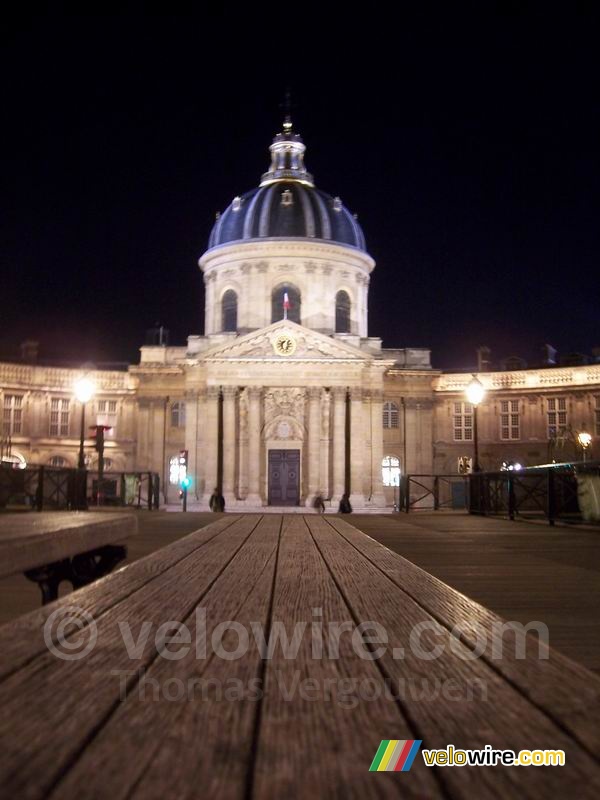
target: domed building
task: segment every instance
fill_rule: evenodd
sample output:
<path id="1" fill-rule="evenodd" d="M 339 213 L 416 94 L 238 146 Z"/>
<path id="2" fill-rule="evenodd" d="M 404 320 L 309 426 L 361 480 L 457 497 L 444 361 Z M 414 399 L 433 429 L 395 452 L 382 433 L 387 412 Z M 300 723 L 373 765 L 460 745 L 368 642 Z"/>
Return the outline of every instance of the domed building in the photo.
<path id="1" fill-rule="evenodd" d="M 214 487 L 221 488 L 228 509 L 309 508 L 319 492 L 334 511 L 345 492 L 356 510 L 379 510 L 397 503 L 400 474 L 419 474 L 412 501 L 421 506 L 433 503 L 424 486 L 450 486 L 432 476 L 456 475 L 473 465 L 475 414 L 464 393 L 474 373 L 488 393 L 478 412 L 479 455 L 482 468 L 498 470 L 504 464 L 532 465 L 581 458 L 577 433 L 585 432 L 591 456 L 600 448 L 600 349 L 590 358 L 576 354 L 559 359 L 551 347 L 539 367 L 531 369 L 520 358 L 509 358 L 494 370 L 488 348 L 480 348 L 478 365 L 454 374 L 431 369 L 429 349 L 386 349 L 368 331 L 368 288 L 375 267 L 358 220 L 339 198 L 320 190 L 304 164 L 305 146 L 288 117 L 270 147 L 271 163 L 256 187 L 234 198 L 216 220 L 199 264 L 205 284 L 205 332 L 188 337 L 187 346 L 168 347 L 160 330 L 157 344 L 141 348 L 140 363 L 121 371 L 85 370 L 96 386 L 95 398 L 87 403 L 86 422 L 109 426 L 105 454 L 115 500 L 125 474 L 158 473 L 162 503 L 179 503 L 180 452 L 187 450 L 190 485 L 187 508 L 206 508 Z M 82 408 L 72 389 L 82 369 L 38 365 L 28 346 L 18 362 L 0 363 L 0 462 L 15 467 L 40 464 L 60 472 L 77 466 Z M 92 472 L 97 466 L 93 450 L 87 447 L 86 462 Z M 447 503 L 465 503 L 452 491 Z"/>
<path id="2" fill-rule="evenodd" d="M 207 249 L 199 261 L 205 284 L 205 334 L 189 337 L 184 359 L 155 348 L 143 348 L 141 366 L 134 370 L 141 377 L 154 368 L 153 386 L 162 370 L 181 369 L 185 377 L 186 430 L 185 445 L 199 505 L 204 506 L 214 487 L 221 487 L 228 507 L 309 506 L 320 492 L 335 508 L 346 491 L 354 508 L 381 508 L 387 504 L 382 485 L 384 376 L 401 359 L 411 359 L 430 387 L 429 351 L 383 351 L 381 340 L 368 336 L 368 286 L 375 264 L 368 252 L 358 219 L 339 198 L 320 190 L 305 165 L 305 145 L 288 117 L 270 147 L 271 162 L 256 188 L 234 197 L 226 209 L 217 215 Z M 170 361 L 169 365 L 152 364 L 158 356 Z"/>

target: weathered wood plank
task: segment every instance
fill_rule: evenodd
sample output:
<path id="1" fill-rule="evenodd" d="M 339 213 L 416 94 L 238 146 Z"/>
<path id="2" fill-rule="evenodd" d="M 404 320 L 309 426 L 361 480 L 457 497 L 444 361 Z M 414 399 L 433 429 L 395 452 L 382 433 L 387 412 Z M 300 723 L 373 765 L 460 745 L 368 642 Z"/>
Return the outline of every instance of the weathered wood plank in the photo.
<path id="1" fill-rule="evenodd" d="M 281 518 L 270 514 L 264 517 L 202 599 L 202 609 L 206 611 L 205 623 L 197 626 L 198 616 L 194 613 L 184 620 L 191 634 L 191 642 L 207 641 L 206 657 L 199 657 L 195 646 L 180 660 L 174 661 L 158 658 L 151 664 L 144 677 L 150 688 L 142 698 L 139 686 L 134 687 L 54 791 L 56 798 L 82 796 L 115 800 L 127 797 L 197 797 L 200 786 L 204 797 L 244 797 L 251 758 L 253 734 L 258 702 L 252 699 L 254 682 L 258 682 L 262 670 L 259 650 L 253 646 L 243 658 L 228 661 L 213 654 L 211 643 L 216 625 L 231 620 L 249 630 L 252 621 L 266 627 L 270 604 Z M 224 649 L 234 650 L 238 644 L 237 634 L 230 630 L 222 639 Z M 89 774 L 100 767 L 105 778 L 89 792 Z M 168 700 L 175 695 L 173 686 L 184 692 L 178 701 Z"/>
<path id="2" fill-rule="evenodd" d="M 348 541 L 324 518 L 312 518 L 309 524 L 316 543 L 351 608 L 356 621 L 375 620 L 387 631 L 389 642 L 377 663 L 395 686 L 403 687 L 401 705 L 413 723 L 427 747 L 440 748 L 452 744 L 458 747 L 481 748 L 488 744 L 497 749 L 563 749 L 567 754 L 565 767 L 527 770 L 502 767 L 479 769 L 440 769 L 440 777 L 453 798 L 513 796 L 536 799 L 546 792 L 568 793 L 577 784 L 580 797 L 596 797 L 600 788 L 600 765 L 556 724 L 483 660 L 472 657 L 473 652 L 456 639 L 409 595 L 355 548 L 349 552 Z M 421 631 L 419 651 L 411 642 L 411 633 L 424 622 L 428 626 Z M 424 685 L 434 688 L 429 697 L 416 696 L 412 688 Z M 422 656 L 438 647 L 444 648 L 439 657 L 427 660 Z M 485 698 L 473 692 L 469 697 L 468 688 L 478 685 L 485 688 Z M 357 531 L 352 535 L 359 539 L 363 536 Z M 448 595 L 455 592 L 447 586 Z"/>
<path id="3" fill-rule="evenodd" d="M 133 564 L 123 568 L 81 590 L 0 627 L 0 680 L 19 669 L 39 654 L 48 651 L 44 636 L 44 625 L 49 616 L 59 607 L 65 608 L 75 604 L 83 612 L 90 614 L 97 620 L 105 611 L 129 597 L 159 575 L 166 572 L 178 562 L 203 546 L 240 519 L 236 516 L 227 516 L 181 539 L 157 553 L 141 559 Z"/>
<path id="4" fill-rule="evenodd" d="M 49 512 L 47 513 L 13 514 L 0 516 L 0 578 L 52 563 L 110 544 L 120 543 L 138 531 L 138 521 L 135 514 L 127 513 L 81 512 Z"/>
<path id="5" fill-rule="evenodd" d="M 194 551 L 144 585 L 126 600 L 111 607 L 97 620 L 97 644 L 83 661 L 64 661 L 49 652 L 40 655 L 0 683 L 0 745 L 3 755 L 0 761 L 0 783 L 7 795 L 26 799 L 44 797 L 65 774 L 119 705 L 119 671 L 133 671 L 139 674 L 156 659 L 158 651 L 155 636 L 158 626 L 169 620 L 182 621 L 192 612 L 252 532 L 261 517 L 246 517 L 239 520 L 205 544 L 199 554 Z M 127 653 L 119 623 L 128 623 L 135 643 L 144 623 L 150 624 L 152 634 L 142 641 L 138 657 L 133 661 Z M 105 592 L 110 592 L 111 575 L 105 579 Z M 100 787 L 102 776 L 96 774 L 94 785 Z M 165 733 L 162 729 L 154 733 L 159 737 Z"/>
<path id="6" fill-rule="evenodd" d="M 260 798 L 305 797 L 374 798 L 403 796 L 432 798 L 442 796 L 433 772 L 417 762 L 411 771 L 410 780 L 399 783 L 400 776 L 394 773 L 369 773 L 369 767 L 382 738 L 415 739 L 413 729 L 394 700 L 385 697 L 383 676 L 375 663 L 360 658 L 352 647 L 347 633 L 340 637 L 339 658 L 313 657 L 312 623 L 316 621 L 329 630 L 328 624 L 350 622 L 350 612 L 312 540 L 303 516 L 286 517 L 280 548 L 273 603 L 272 621 L 283 625 L 290 639 L 295 623 L 308 623 L 308 629 L 301 638 L 295 659 L 285 659 L 279 647 L 266 664 L 265 696 L 262 704 L 252 795 Z M 344 542 L 350 556 L 353 550 Z"/>
<path id="7" fill-rule="evenodd" d="M 502 650 L 503 657 L 499 659 L 493 657 L 493 647 L 497 637 L 495 632 L 504 621 L 491 611 L 449 587 L 441 581 L 380 544 L 341 519 L 331 520 L 334 528 L 399 587 L 413 598 L 447 629 L 456 631 L 461 640 L 471 647 L 486 641 L 480 657 L 517 687 L 532 702 L 563 727 L 591 753 L 600 753 L 600 679 L 582 666 L 550 648 L 548 659 L 528 658 L 517 658 L 510 636 Z M 537 640 L 529 636 L 528 651 L 532 655 L 538 652 Z"/>

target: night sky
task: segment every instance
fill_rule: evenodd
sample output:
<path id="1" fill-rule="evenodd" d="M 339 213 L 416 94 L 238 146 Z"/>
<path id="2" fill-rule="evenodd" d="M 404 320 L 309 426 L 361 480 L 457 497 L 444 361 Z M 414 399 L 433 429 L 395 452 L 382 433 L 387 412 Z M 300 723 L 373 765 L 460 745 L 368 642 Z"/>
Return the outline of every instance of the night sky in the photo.
<path id="1" fill-rule="evenodd" d="M 371 19 L 363 15 L 348 25 L 349 7 L 339 6 L 340 20 L 335 25 L 293 6 L 293 17 L 240 15 L 230 5 L 222 17 L 84 16 L 50 13 L 4 25 L 2 44 L 3 178 L 0 314 L 0 356 L 9 357 L 25 337 L 42 340 L 41 358 L 78 362 L 136 361 L 146 330 L 158 321 L 171 329 L 171 343 L 184 344 L 187 334 L 203 332 L 203 285 L 197 261 L 205 248 L 214 218 L 235 196 L 255 186 L 268 164 L 268 146 L 283 121 L 280 107 L 286 86 L 292 86 L 294 124 L 307 145 L 306 165 L 320 188 L 341 198 L 363 225 L 369 251 L 377 262 L 370 289 L 370 334 L 382 337 L 386 346 L 431 346 L 435 367 L 469 367 L 479 344 L 491 346 L 494 359 L 520 354 L 533 363 L 545 341 L 564 353 L 600 347 L 599 305 L 600 197 L 600 29 L 593 5 L 505 3 L 451 4 L 420 5 L 421 14 L 386 18 L 379 3 Z"/>

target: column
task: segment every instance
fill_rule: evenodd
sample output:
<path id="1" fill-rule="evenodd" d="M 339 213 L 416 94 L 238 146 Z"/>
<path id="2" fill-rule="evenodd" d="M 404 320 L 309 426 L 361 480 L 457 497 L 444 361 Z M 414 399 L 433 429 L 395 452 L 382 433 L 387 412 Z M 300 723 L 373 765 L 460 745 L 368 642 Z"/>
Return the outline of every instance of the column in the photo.
<path id="1" fill-rule="evenodd" d="M 316 494 L 321 491 L 320 480 L 320 444 L 321 422 L 321 397 L 322 389 L 319 387 L 310 387 L 308 391 L 309 404 L 308 415 L 308 490 L 306 500 L 306 506 L 311 507 Z"/>
<path id="2" fill-rule="evenodd" d="M 204 448 L 198 470 L 202 472 L 202 479 L 204 486 L 204 496 L 203 503 L 207 505 L 214 488 L 218 486 L 218 463 L 219 429 L 218 411 L 220 392 L 219 387 L 209 386 L 206 391 L 205 412 L 202 424 L 204 428 Z"/>
<path id="3" fill-rule="evenodd" d="M 350 502 L 353 507 L 361 507 L 365 505 L 363 485 L 364 478 L 363 469 L 364 439 L 362 404 L 362 387 L 351 387 L 350 419 L 350 479 L 351 489 Z"/>
<path id="4" fill-rule="evenodd" d="M 237 459 L 236 436 L 236 404 L 238 392 L 238 387 L 223 387 L 223 491 L 226 504 L 226 508 L 236 504 L 235 490 L 235 471 Z"/>
<path id="5" fill-rule="evenodd" d="M 248 404 L 248 495 L 245 503 L 250 506 L 263 506 L 263 501 L 260 495 L 261 455 L 261 442 L 260 438 L 261 428 L 261 409 L 262 387 L 251 387 L 247 388 Z"/>
<path id="6" fill-rule="evenodd" d="M 345 434 L 346 412 L 346 391 L 345 387 L 334 387 L 331 391 L 333 398 L 333 482 L 332 502 L 336 507 L 339 502 L 342 495 L 345 491 Z"/>
<path id="7" fill-rule="evenodd" d="M 202 389 L 187 389 L 185 396 L 186 402 L 185 447 L 188 451 L 188 474 L 193 482 L 188 497 L 188 504 L 192 498 L 197 499 L 203 495 L 205 488 L 202 484 L 201 477 L 199 473 L 199 464 L 201 460 L 202 444 L 204 392 Z"/>
<path id="8" fill-rule="evenodd" d="M 332 489 L 330 482 L 330 472 L 329 468 L 330 458 L 331 433 L 330 428 L 330 406 L 331 396 L 329 392 L 324 392 L 321 396 L 321 430 L 320 453 L 320 489 L 323 493 L 323 498 L 328 498 Z"/>
<path id="9" fill-rule="evenodd" d="M 383 405 L 383 390 L 376 389 L 371 391 L 370 413 L 371 417 L 371 469 L 372 473 L 371 500 L 371 504 L 380 507 L 385 507 L 386 503 L 383 490 L 382 473 L 383 445 L 383 419 L 382 415 Z"/>

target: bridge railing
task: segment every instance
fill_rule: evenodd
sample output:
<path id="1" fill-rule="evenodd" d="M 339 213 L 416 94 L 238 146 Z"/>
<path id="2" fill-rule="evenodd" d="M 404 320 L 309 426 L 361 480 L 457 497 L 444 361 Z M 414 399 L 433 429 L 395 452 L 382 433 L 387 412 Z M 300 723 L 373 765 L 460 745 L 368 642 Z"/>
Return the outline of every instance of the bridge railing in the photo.
<path id="1" fill-rule="evenodd" d="M 464 510 L 468 509 L 468 476 L 459 474 L 408 474 L 401 479 L 399 490 L 399 501 L 396 506 L 398 510 L 408 513 L 412 510 L 424 509 L 435 510 L 447 509 Z"/>
<path id="2" fill-rule="evenodd" d="M 557 520 L 573 521 L 600 521 L 600 461 L 550 464 L 516 470 L 474 473 L 469 476 L 469 512 L 473 514 L 506 516 L 510 519 L 523 518 L 545 518 L 551 526 Z"/>
<path id="3" fill-rule="evenodd" d="M 158 474 L 146 471 L 126 472 L 104 472 L 101 483 L 97 471 L 81 471 L 71 468 L 53 467 L 42 465 L 29 465 L 23 469 L 9 464 L 0 464 L 0 509 L 29 510 L 39 511 L 48 510 L 68 510 L 81 508 L 82 485 L 85 485 L 85 496 L 89 507 L 106 506 L 158 509 L 159 503 L 160 480 Z"/>

